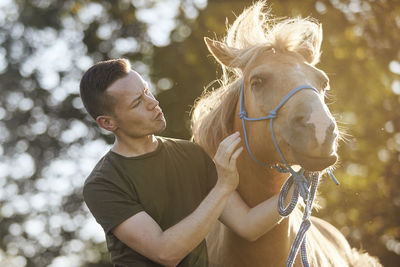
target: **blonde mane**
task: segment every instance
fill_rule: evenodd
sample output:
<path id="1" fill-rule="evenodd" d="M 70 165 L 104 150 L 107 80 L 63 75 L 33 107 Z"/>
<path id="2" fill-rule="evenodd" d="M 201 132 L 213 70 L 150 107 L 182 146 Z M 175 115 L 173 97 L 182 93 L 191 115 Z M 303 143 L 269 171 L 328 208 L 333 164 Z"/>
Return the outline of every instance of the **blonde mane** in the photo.
<path id="1" fill-rule="evenodd" d="M 322 35 L 321 26 L 310 18 L 278 19 L 271 17 L 270 10 L 265 8 L 266 4 L 265 1 L 259 1 L 243 12 L 227 30 L 227 34 L 222 41 L 229 49 L 234 58 L 232 66 L 244 66 L 261 51 L 267 49 L 274 49 L 281 52 L 290 51 L 296 52 L 302 55 L 308 63 L 313 65 L 318 62 L 320 55 L 320 44 L 322 40 Z M 242 76 L 242 72 L 240 68 L 234 68 L 221 64 L 222 70 L 222 77 L 219 79 L 220 87 L 210 92 L 205 92 L 196 102 L 192 112 L 191 123 L 192 127 L 193 139 L 203 147 L 211 156 L 213 156 L 220 141 L 229 134 L 233 132 L 233 117 L 240 90 L 240 84 Z"/>

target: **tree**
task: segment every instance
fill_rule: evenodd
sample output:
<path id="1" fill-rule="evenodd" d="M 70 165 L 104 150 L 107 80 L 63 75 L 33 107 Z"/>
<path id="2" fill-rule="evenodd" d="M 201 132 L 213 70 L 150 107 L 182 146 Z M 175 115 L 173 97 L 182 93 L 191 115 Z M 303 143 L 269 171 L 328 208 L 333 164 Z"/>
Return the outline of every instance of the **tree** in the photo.
<path id="1" fill-rule="evenodd" d="M 80 77 L 87 68 L 96 61 L 112 57 L 128 56 L 134 67 L 146 77 L 150 74 L 154 44 L 165 45 L 169 43 L 169 31 L 182 23 L 176 14 L 187 12 L 197 13 L 197 7 L 190 1 L 180 3 L 149 1 L 113 1 L 31 1 L 19 0 L 15 1 L 2 1 L 0 13 L 0 65 L 1 101 L 0 108 L 1 124 L 1 183 L 3 187 L 0 197 L 1 209 L 1 231 L 0 259 L 1 265 L 14 266 L 58 266 L 62 265 L 77 266 L 86 263 L 108 262 L 103 235 L 82 201 L 81 190 L 85 177 L 112 140 L 107 134 L 100 132 L 84 110 L 78 93 Z M 154 18 L 163 21 L 162 32 L 157 32 Z M 159 12 L 162 18 L 149 16 L 149 12 Z M 163 8 L 169 4 L 167 13 L 163 14 Z"/>

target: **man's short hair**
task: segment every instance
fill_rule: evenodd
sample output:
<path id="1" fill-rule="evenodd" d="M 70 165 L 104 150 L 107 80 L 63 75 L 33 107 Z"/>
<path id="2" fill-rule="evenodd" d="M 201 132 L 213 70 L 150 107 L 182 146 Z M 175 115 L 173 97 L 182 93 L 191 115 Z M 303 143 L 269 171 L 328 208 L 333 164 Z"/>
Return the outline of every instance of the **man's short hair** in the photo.
<path id="1" fill-rule="evenodd" d="M 83 76 L 80 83 L 80 94 L 84 105 L 88 113 L 96 120 L 97 117 L 101 115 L 108 115 L 113 114 L 115 102 L 111 96 L 107 94 L 106 89 L 110 87 L 115 81 L 126 76 L 130 72 L 131 68 L 129 61 L 126 59 L 114 59 L 112 60 L 102 61 L 97 63 L 87 70 Z"/>

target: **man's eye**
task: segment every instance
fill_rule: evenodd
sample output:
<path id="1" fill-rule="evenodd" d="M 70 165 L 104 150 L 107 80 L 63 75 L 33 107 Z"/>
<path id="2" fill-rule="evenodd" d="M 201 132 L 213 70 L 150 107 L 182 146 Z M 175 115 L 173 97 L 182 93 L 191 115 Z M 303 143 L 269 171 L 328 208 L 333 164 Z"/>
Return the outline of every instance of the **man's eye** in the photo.
<path id="1" fill-rule="evenodd" d="M 136 101 L 138 102 L 132 107 L 134 108 L 138 107 L 141 102 L 141 100 Z"/>

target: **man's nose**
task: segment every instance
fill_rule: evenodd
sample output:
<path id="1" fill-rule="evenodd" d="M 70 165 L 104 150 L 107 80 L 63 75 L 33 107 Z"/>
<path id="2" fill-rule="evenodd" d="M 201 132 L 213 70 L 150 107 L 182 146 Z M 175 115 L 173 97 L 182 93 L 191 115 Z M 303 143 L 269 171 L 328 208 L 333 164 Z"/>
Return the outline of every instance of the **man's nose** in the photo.
<path id="1" fill-rule="evenodd" d="M 149 109 L 153 109 L 157 106 L 159 105 L 159 101 L 154 98 L 154 96 L 149 96 L 147 100 L 148 100 L 148 105 Z"/>

